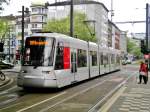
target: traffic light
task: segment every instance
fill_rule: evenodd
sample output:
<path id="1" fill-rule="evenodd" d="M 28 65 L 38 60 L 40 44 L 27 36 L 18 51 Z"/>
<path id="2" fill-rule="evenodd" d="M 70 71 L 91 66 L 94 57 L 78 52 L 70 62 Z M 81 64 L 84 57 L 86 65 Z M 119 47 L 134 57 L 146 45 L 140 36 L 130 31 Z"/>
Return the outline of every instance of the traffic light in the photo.
<path id="1" fill-rule="evenodd" d="M 141 51 L 143 54 L 147 54 L 147 49 L 145 43 L 145 41 L 143 40 L 141 40 Z"/>
<path id="2" fill-rule="evenodd" d="M 0 43 L 0 52 L 3 52 L 4 48 L 3 50 L 4 44 L 5 43 Z"/>

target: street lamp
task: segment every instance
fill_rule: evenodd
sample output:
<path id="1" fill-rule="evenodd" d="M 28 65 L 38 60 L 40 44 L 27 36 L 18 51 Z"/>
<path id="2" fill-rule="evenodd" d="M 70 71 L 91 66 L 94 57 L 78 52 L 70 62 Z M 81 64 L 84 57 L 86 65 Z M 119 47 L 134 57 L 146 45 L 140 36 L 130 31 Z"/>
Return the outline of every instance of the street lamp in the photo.
<path id="1" fill-rule="evenodd" d="M 74 35 L 74 13 L 73 15 L 74 11 L 74 0 L 69 0 L 70 8 L 70 36 L 73 37 Z M 46 9 L 48 6 L 52 6 L 54 5 L 50 4 L 48 2 L 46 3 L 45 4 Z M 57 0 L 55 0 L 55 3 L 57 3 Z"/>
<path id="2" fill-rule="evenodd" d="M 74 14 L 73 16 L 74 11 L 73 0 L 71 0 L 70 3 L 70 36 L 73 37 L 74 36 L 73 32 L 74 34 L 73 30 L 74 32 L 74 18 L 73 20 Z"/>
<path id="3" fill-rule="evenodd" d="M 24 52 L 23 54 L 24 50 L 24 25 L 25 21 L 24 23 L 24 17 L 25 13 L 28 14 L 29 14 L 29 8 L 24 9 L 26 8 L 23 6 L 22 7 L 22 11 L 18 11 L 22 13 L 22 37 L 21 50 L 21 64 L 23 64 L 23 56 Z"/>
<path id="4" fill-rule="evenodd" d="M 10 43 L 11 38 L 11 34 L 12 26 L 10 25 L 8 26 L 9 32 L 9 42 L 8 40 L 9 46 L 8 44 L 9 48 L 9 54 L 8 52 L 9 56 L 9 63 L 11 59 L 11 57 L 10 59 L 11 55 L 10 51 L 11 43 L 10 45 L 11 41 Z"/>
<path id="5" fill-rule="evenodd" d="M 83 22 L 86 26 L 89 31 L 90 34 L 92 38 L 96 35 L 95 32 L 96 34 L 95 27 L 96 21 L 94 20 L 84 20 Z M 89 26 L 90 24 L 91 26 L 91 23 L 94 29 L 94 31 L 92 32 Z M 99 44 L 100 46 L 99 40 L 97 40 L 98 50 L 99 53 Z M 100 62 L 99 64 L 99 75 L 100 73 Z M 98 52 L 98 58 L 100 59 L 100 55 Z M 89 40 L 88 42 L 88 49 L 89 47 Z M 91 53 L 89 52 L 88 52 L 89 54 Z M 89 61 L 90 62 L 90 58 Z M 90 63 L 88 64 L 90 65 Z"/>
<path id="6" fill-rule="evenodd" d="M 95 35 L 95 25 L 96 21 L 94 20 L 84 20 L 83 23 L 85 23 L 86 26 L 89 31 L 90 34 L 93 38 Z M 94 31 L 92 32 L 88 24 L 92 25 L 90 24 L 92 24 L 94 29 Z"/>

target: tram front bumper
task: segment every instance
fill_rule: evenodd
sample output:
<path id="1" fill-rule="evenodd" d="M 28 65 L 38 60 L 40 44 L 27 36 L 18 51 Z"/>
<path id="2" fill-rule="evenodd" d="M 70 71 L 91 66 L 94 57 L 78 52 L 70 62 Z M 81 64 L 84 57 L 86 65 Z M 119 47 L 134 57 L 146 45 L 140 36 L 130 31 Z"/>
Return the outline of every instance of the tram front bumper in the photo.
<path id="1" fill-rule="evenodd" d="M 44 88 L 49 88 L 47 87 L 52 88 L 57 88 L 57 84 L 55 78 L 54 80 L 52 79 L 45 79 L 44 76 L 39 76 L 35 75 L 37 76 L 30 76 L 18 77 L 17 84 L 18 86 L 23 87 L 29 87 Z"/>

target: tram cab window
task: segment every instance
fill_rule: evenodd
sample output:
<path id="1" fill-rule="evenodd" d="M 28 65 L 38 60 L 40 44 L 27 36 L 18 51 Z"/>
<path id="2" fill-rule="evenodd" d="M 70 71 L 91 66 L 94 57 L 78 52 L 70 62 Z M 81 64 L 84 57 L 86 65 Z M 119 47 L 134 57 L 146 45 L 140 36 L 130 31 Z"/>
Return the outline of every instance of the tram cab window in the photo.
<path id="1" fill-rule="evenodd" d="M 91 62 L 92 60 L 92 66 L 97 66 L 97 52 L 95 51 L 90 51 L 90 54 L 92 58 Z"/>
<path id="2" fill-rule="evenodd" d="M 78 54 L 77 52 L 78 56 L 78 67 L 86 67 L 87 65 L 87 57 L 86 50 L 78 49 Z"/>
<path id="3" fill-rule="evenodd" d="M 58 43 L 56 51 L 56 57 L 55 66 L 55 70 L 59 70 L 64 68 L 63 59 L 63 51 L 64 47 L 62 45 L 61 47 L 59 43 Z"/>
<path id="4" fill-rule="evenodd" d="M 22 57 L 24 58 L 23 63 L 24 66 L 35 66 L 35 68 L 39 66 L 52 66 L 53 64 L 54 51 L 55 45 L 55 39 L 47 37 L 40 37 L 36 36 L 38 37 L 28 37 L 25 42 L 24 56 Z"/>

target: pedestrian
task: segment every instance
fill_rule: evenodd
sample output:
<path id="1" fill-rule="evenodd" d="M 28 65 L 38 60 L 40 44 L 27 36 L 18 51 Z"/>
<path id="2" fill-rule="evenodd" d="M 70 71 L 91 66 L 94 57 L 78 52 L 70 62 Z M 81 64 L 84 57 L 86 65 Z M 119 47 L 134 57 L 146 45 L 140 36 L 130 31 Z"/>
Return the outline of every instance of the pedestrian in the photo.
<path id="1" fill-rule="evenodd" d="M 141 84 L 142 80 L 143 77 L 144 83 L 145 84 L 147 84 L 148 78 L 148 69 L 147 64 L 142 61 L 141 62 L 139 72 L 139 80 L 138 84 Z"/>

